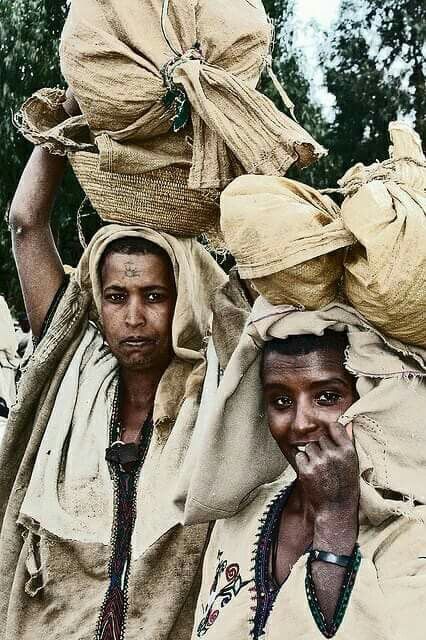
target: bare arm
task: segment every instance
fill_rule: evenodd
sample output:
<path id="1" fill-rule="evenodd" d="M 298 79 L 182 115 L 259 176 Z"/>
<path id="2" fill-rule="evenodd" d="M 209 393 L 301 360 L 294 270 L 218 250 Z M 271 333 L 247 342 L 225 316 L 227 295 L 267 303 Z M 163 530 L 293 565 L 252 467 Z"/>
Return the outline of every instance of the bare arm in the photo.
<path id="1" fill-rule="evenodd" d="M 344 428 L 335 422 L 328 426 L 329 435 L 321 437 L 318 444 L 310 445 L 306 452 L 297 454 L 296 459 L 299 470 L 299 478 L 310 501 L 315 515 L 314 526 L 313 549 L 330 552 L 336 555 L 351 556 L 358 536 L 359 482 L 358 460 L 354 444 Z M 319 604 L 328 625 L 332 622 L 347 570 L 341 566 L 321 561 L 314 561 L 312 565 L 312 575 Z"/>
<path id="2" fill-rule="evenodd" d="M 338 555 L 351 556 L 357 540 L 358 530 L 358 513 L 349 509 L 343 509 L 318 516 L 316 520 L 313 544 L 313 548 L 331 552 Z M 318 561 L 312 563 L 312 574 L 315 585 L 315 591 L 323 613 L 328 624 L 332 622 L 346 574 L 346 569 L 340 566 L 324 562 Z"/>
<path id="3" fill-rule="evenodd" d="M 64 279 L 64 269 L 53 239 L 50 224 L 50 217 L 59 187 L 62 181 L 66 166 L 66 158 L 50 154 L 41 147 L 36 147 L 33 152 L 22 175 L 11 206 L 10 215 L 10 225 L 12 233 L 12 245 L 27 313 L 33 335 L 39 337 L 43 323 L 55 296 Z M 72 91 L 69 87 L 62 106 L 66 114 L 71 117 L 82 113 Z"/>
<path id="4" fill-rule="evenodd" d="M 27 313 L 33 334 L 39 336 L 45 318 L 56 293 L 64 280 L 64 269 L 55 245 L 50 225 L 50 216 L 59 186 L 62 180 L 66 165 L 66 158 L 51 155 L 40 147 L 35 147 L 22 175 L 11 206 L 10 217 L 13 250 Z"/>

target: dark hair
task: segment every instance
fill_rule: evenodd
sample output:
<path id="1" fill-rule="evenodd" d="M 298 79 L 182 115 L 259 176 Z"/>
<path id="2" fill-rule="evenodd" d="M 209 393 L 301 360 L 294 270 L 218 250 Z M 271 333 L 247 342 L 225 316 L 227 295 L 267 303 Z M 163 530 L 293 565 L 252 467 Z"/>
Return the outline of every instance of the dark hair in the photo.
<path id="1" fill-rule="evenodd" d="M 264 351 L 264 355 L 273 352 L 293 356 L 305 355 L 319 350 L 338 351 L 343 353 L 348 345 L 347 335 L 346 332 L 342 332 L 326 329 L 323 335 L 306 334 L 294 335 L 284 339 L 275 338 L 265 343 Z"/>
<path id="2" fill-rule="evenodd" d="M 147 254 L 160 256 L 166 260 L 170 268 L 172 269 L 172 264 L 169 255 L 163 248 L 146 238 L 133 236 L 126 236 L 115 240 L 110 243 L 102 254 L 99 264 L 99 273 L 101 273 L 107 257 L 114 253 L 129 255 L 136 254 L 143 255 L 147 255 Z"/>

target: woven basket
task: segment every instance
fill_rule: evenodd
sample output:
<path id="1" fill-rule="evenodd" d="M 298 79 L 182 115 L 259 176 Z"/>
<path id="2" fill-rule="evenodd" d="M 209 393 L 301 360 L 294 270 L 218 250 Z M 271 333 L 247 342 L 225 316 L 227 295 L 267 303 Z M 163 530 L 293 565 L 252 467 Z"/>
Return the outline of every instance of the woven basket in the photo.
<path id="1" fill-rule="evenodd" d="M 203 233 L 216 235 L 219 228 L 219 194 L 188 189 L 189 168 L 174 165 L 137 175 L 129 175 L 99 171 L 98 154 L 87 152 L 74 152 L 68 156 L 73 169 L 85 193 L 101 218 L 105 221 L 131 225 L 138 224 L 179 236 L 196 236 Z"/>

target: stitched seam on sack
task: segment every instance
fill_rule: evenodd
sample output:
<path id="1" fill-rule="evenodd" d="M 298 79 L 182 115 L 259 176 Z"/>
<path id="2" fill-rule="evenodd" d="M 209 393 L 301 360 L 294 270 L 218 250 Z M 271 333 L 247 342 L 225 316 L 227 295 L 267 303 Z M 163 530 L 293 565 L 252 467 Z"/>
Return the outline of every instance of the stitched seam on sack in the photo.
<path id="1" fill-rule="evenodd" d="M 380 425 L 372 418 L 364 414 L 360 414 L 359 416 L 355 416 L 354 420 L 357 420 L 360 424 L 360 428 L 367 427 L 366 432 L 373 437 L 382 449 L 382 459 L 385 481 L 387 488 L 389 485 L 389 478 L 387 460 L 387 454 L 388 442 L 385 436 L 384 431 Z M 376 471 L 373 466 L 373 471 L 375 474 Z"/>

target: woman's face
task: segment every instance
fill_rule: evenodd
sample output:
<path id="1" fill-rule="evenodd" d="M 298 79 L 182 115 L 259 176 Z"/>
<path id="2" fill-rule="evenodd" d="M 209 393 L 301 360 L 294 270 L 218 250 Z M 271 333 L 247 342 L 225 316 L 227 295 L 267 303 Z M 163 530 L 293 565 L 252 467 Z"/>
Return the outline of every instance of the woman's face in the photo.
<path id="1" fill-rule="evenodd" d="M 327 425 L 338 420 L 357 398 L 353 377 L 346 370 L 343 365 L 343 353 L 338 350 L 320 349 L 304 355 L 284 355 L 274 351 L 266 353 L 263 364 L 262 379 L 265 409 L 271 433 L 289 463 L 295 468 L 295 455 L 310 442 L 317 442 L 322 435 L 328 435 Z"/>
<path id="2" fill-rule="evenodd" d="M 136 370 L 163 369 L 168 365 L 173 353 L 172 342 L 172 326 L 176 297 L 176 290 L 174 278 L 170 265 L 162 256 L 150 254 L 129 254 L 111 253 L 106 257 L 102 270 L 102 319 L 105 338 L 111 350 L 123 368 Z"/>

